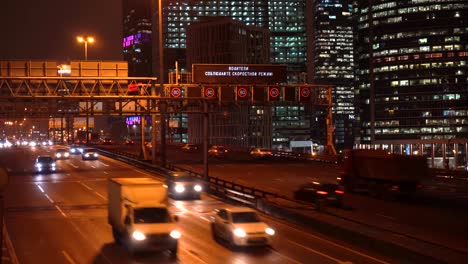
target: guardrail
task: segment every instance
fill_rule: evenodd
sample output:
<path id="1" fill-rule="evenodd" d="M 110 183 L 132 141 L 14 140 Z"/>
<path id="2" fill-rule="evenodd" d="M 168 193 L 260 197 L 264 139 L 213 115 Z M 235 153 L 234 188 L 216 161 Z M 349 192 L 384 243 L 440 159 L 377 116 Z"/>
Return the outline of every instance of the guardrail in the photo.
<path id="1" fill-rule="evenodd" d="M 225 180 L 220 178 L 209 176 L 205 178 L 203 174 L 170 164 L 167 165 L 167 169 L 156 165 L 150 164 L 149 161 L 138 161 L 138 155 L 114 150 L 110 151 L 101 149 L 97 149 L 101 154 L 128 163 L 146 170 L 154 171 L 165 175 L 173 171 L 183 171 L 187 172 L 192 176 L 197 178 L 204 182 L 204 184 L 208 189 L 205 190 L 209 193 L 215 194 L 222 197 L 231 199 L 255 207 L 259 204 L 260 200 L 264 200 L 270 198 L 279 198 L 297 203 L 297 201 L 280 194 L 265 191 L 252 187 L 242 185 L 232 181 Z"/>

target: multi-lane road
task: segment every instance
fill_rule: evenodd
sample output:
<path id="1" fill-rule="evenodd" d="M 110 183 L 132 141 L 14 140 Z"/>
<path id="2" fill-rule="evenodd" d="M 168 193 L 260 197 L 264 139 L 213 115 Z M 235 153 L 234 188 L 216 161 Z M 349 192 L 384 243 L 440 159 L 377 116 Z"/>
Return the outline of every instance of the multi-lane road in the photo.
<path id="1" fill-rule="evenodd" d="M 143 254 L 131 257 L 120 247 L 113 242 L 111 229 L 107 222 L 107 178 L 112 177 L 158 176 L 123 163 L 104 157 L 96 161 L 82 161 L 80 156 L 73 156 L 68 160 L 58 161 L 58 171 L 51 174 L 33 174 L 33 159 L 40 154 L 53 154 L 53 147 L 37 148 L 38 149 L 18 148 L 0 151 L 1 164 L 9 171 L 9 183 L 4 193 L 4 218 L 6 234 L 12 245 L 10 255 L 15 255 L 10 260 L 16 259 L 21 263 L 183 263 L 392 263 L 403 261 L 398 256 L 384 255 L 361 247 L 357 244 L 349 244 L 339 240 L 325 237 L 312 228 L 303 228 L 262 214 L 262 218 L 277 231 L 272 247 L 233 251 L 226 246 L 213 241 L 210 231 L 209 220 L 215 208 L 233 206 L 213 196 L 205 194 L 199 201 L 170 201 L 171 210 L 180 217 L 178 224 L 183 234 L 179 246 L 178 260 L 173 261 L 164 253 Z"/>
<path id="2" fill-rule="evenodd" d="M 467 227 L 468 217 L 468 182 L 448 180 L 448 181 L 432 180 L 425 183 L 423 191 L 412 200 L 401 200 L 389 201 L 372 198 L 364 195 L 345 193 L 345 209 L 328 208 L 327 213 L 339 218 L 360 223 L 367 227 L 373 227 L 390 231 L 394 236 L 417 240 L 444 248 L 453 249 L 453 253 L 460 253 L 468 258 L 468 231 Z M 331 163 L 294 161 L 280 158 L 260 159 L 253 159 L 247 153 L 231 151 L 226 158 L 209 158 L 209 175 L 244 185 L 292 198 L 292 193 L 302 183 L 313 180 L 335 180 L 340 170 L 338 165 Z M 170 163 L 182 168 L 203 174 L 202 152 L 189 153 L 183 152 L 180 147 L 169 145 L 167 157 Z M 129 152 L 135 151 L 135 147 L 127 146 L 106 146 L 110 149 L 125 149 Z M 312 213 L 313 209 L 309 208 L 301 211 L 306 214 Z M 432 249 L 422 249 L 423 253 L 430 255 Z"/>

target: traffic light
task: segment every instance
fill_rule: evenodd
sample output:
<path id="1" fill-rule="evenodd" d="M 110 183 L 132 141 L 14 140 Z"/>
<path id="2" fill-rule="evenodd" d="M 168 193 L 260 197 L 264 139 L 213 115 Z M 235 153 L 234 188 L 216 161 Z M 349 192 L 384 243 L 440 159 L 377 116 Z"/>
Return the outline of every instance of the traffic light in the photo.
<path id="1" fill-rule="evenodd" d="M 282 88 L 275 86 L 270 86 L 268 89 L 268 100 L 271 101 L 279 101 L 280 99 L 280 89 Z"/>
<path id="2" fill-rule="evenodd" d="M 311 100 L 311 88 L 309 87 L 299 87 L 299 101 L 302 102 L 310 102 Z"/>
<path id="3" fill-rule="evenodd" d="M 182 91 L 181 87 L 171 87 L 170 90 L 170 97 L 173 98 L 178 98 L 182 97 Z"/>

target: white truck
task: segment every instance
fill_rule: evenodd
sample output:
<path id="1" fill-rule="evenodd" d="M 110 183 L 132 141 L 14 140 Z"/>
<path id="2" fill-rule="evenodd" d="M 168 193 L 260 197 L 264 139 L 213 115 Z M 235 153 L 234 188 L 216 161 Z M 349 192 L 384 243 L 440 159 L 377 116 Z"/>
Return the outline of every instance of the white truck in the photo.
<path id="1" fill-rule="evenodd" d="M 177 228 L 176 222 L 178 221 L 177 216 L 172 216 L 168 209 L 167 190 L 167 186 L 163 182 L 150 178 L 110 178 L 108 184 L 108 222 L 112 227 L 113 236 L 116 243 L 125 246 L 129 253 L 132 254 L 138 251 L 151 250 L 169 250 L 172 257 L 177 257 L 178 241 L 181 235 Z"/>

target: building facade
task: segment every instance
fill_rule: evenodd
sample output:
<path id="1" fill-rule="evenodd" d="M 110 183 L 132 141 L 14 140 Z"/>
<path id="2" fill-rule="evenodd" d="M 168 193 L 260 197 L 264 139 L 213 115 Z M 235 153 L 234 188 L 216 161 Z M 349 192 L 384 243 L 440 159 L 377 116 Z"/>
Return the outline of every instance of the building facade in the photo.
<path id="1" fill-rule="evenodd" d="M 128 75 L 135 77 L 147 77 L 152 75 L 152 33 L 151 10 L 151 0 L 123 0 L 123 50 L 124 60 L 128 62 Z"/>
<path id="2" fill-rule="evenodd" d="M 356 1 L 357 49 L 356 59 L 358 64 L 357 79 L 360 135 L 355 142 L 364 145 L 372 145 L 389 146 L 393 143 L 419 143 L 421 147 L 430 143 L 434 153 L 435 142 L 444 143 L 442 153 L 444 160 L 447 153 L 458 153 L 467 147 L 459 149 L 456 142 L 468 139 L 468 2 L 461 0 L 447 0 L 369 1 Z M 412 147 L 399 146 L 403 151 Z"/>
<path id="3" fill-rule="evenodd" d="M 334 84 L 333 99 L 334 142 L 337 149 L 349 148 L 353 146 L 354 140 L 353 126 L 355 120 L 354 97 L 354 59 L 352 14 L 353 8 L 351 0 L 314 0 L 312 5 L 309 6 L 310 13 L 314 15 L 310 18 L 309 37 L 309 59 L 312 70 L 312 77 L 313 83 Z"/>
<path id="4" fill-rule="evenodd" d="M 274 63 L 287 65 L 288 71 L 288 79 L 290 83 L 297 83 L 307 71 L 306 61 L 307 47 L 305 13 L 306 0 L 298 1 L 270 1 L 266 0 L 254 1 L 202 1 L 186 0 L 184 1 L 165 1 L 162 9 L 163 43 L 164 78 L 173 67 L 175 61 L 179 62 L 180 67 L 190 71 L 191 66 L 185 62 L 187 43 L 187 26 L 192 23 L 200 21 L 203 17 L 225 16 L 244 23 L 248 26 L 254 26 L 270 30 L 270 63 Z M 153 62 L 155 66 L 153 72 L 155 76 L 159 76 L 159 36 L 154 36 Z M 153 0 L 152 16 L 153 20 L 153 32 L 158 32 L 159 24 L 158 1 Z"/>

